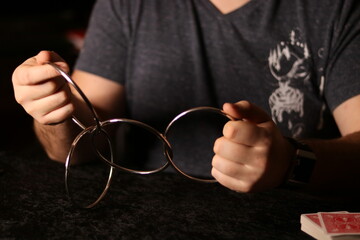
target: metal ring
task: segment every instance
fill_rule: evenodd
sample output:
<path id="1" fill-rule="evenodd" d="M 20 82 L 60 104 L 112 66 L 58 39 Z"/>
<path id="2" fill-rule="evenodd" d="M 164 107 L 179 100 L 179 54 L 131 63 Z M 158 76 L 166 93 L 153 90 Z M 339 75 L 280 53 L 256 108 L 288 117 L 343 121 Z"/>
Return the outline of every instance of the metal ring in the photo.
<path id="1" fill-rule="evenodd" d="M 230 120 L 235 120 L 235 119 L 221 110 L 217 108 L 211 107 L 195 107 L 197 108 L 192 108 L 181 113 L 176 116 L 167 126 L 164 134 L 165 138 L 167 137 L 168 133 L 175 122 L 186 115 L 194 112 L 203 111 L 212 112 L 223 116 L 228 118 Z M 188 174 L 183 171 L 177 166 L 173 160 L 173 158 L 172 154 L 170 155 L 166 152 L 168 154 L 168 158 L 171 164 L 178 172 L 186 177 L 196 181 L 211 183 L 217 182 L 217 180 L 215 179 L 205 179 L 192 176 Z"/>
<path id="2" fill-rule="evenodd" d="M 75 88 L 75 89 L 80 95 L 90 110 L 92 114 L 97 127 L 101 127 L 100 121 L 98 115 L 95 110 L 95 109 L 88 98 L 86 96 L 81 89 L 69 75 L 65 72 L 58 66 L 55 64 L 51 62 L 47 62 L 47 64 L 48 64 L 54 68 L 57 72 L 61 74 L 64 79 Z M 85 129 L 85 126 L 75 117 L 73 117 L 73 121 L 79 126 L 83 129 Z"/>
<path id="3" fill-rule="evenodd" d="M 108 179 L 104 188 L 102 192 L 96 200 L 92 203 L 88 205 L 84 206 L 80 204 L 77 203 L 72 196 L 69 186 L 68 181 L 69 183 L 70 168 L 71 164 L 72 156 L 80 139 L 86 134 L 91 133 L 93 133 L 94 129 L 96 129 L 96 126 L 92 126 L 85 129 L 79 133 L 72 143 L 68 154 L 66 159 L 65 166 L 65 187 L 66 193 L 71 202 L 75 205 L 82 208 L 91 208 L 98 204 L 104 197 L 106 194 L 111 184 L 113 173 L 114 168 L 113 166 L 109 166 L 110 171 L 109 169 Z M 111 145 L 110 139 L 108 139 L 110 148 L 111 159 L 110 162 L 113 162 L 113 151 Z"/>
<path id="4" fill-rule="evenodd" d="M 169 164 L 169 155 L 171 158 L 172 154 L 172 149 L 170 144 L 166 138 L 158 131 L 152 127 L 142 122 L 130 119 L 122 118 L 118 118 L 116 119 L 112 119 L 101 122 L 101 127 L 103 127 L 107 125 L 118 123 L 127 123 L 133 125 L 138 126 L 145 129 L 153 134 L 160 140 L 161 140 L 164 146 L 164 155 L 167 161 L 166 161 L 164 165 L 160 167 L 153 170 L 144 171 L 140 170 L 136 170 L 124 167 L 117 164 L 111 161 L 102 156 L 102 154 L 98 151 L 97 147 L 96 150 L 101 158 L 111 166 L 124 171 L 127 172 L 143 175 L 153 174 L 154 173 L 160 172 L 167 168 Z"/>
<path id="5" fill-rule="evenodd" d="M 72 80 L 70 76 L 66 73 L 58 66 L 52 62 L 48 62 L 48 64 L 54 68 L 70 84 L 71 84 L 80 95 L 91 112 L 95 123 L 93 126 L 87 127 L 83 124 L 73 115 L 72 119 L 82 130 L 73 141 L 67 156 L 65 164 L 65 185 L 66 193 L 70 200 L 76 205 L 85 208 L 91 208 L 98 204 L 105 196 L 111 184 L 114 168 L 119 169 L 123 171 L 138 174 L 150 174 L 159 172 L 167 168 L 171 164 L 177 172 L 188 178 L 196 181 L 212 183 L 217 181 L 214 179 L 204 179 L 191 176 L 180 169 L 173 161 L 173 153 L 171 145 L 166 137 L 171 128 L 174 123 L 184 116 L 193 112 L 202 111 L 212 112 L 226 117 L 230 120 L 236 120 L 219 109 L 211 107 L 200 107 L 192 108 L 181 113 L 174 118 L 167 126 L 164 135 L 152 127 L 139 121 L 122 118 L 112 119 L 101 122 L 92 104 L 76 83 Z M 126 123 L 140 127 L 150 132 L 163 142 L 164 150 L 164 155 L 167 160 L 164 165 L 156 169 L 148 171 L 135 170 L 120 166 L 114 162 L 114 153 L 112 143 L 110 137 L 103 127 L 111 124 L 115 124 L 117 123 Z M 90 133 L 92 136 L 92 142 L 98 157 L 109 165 L 109 172 L 107 181 L 101 194 L 93 203 L 85 206 L 80 205 L 75 202 L 70 191 L 68 181 L 70 173 L 70 168 L 72 157 L 78 143 L 83 136 Z M 109 145 L 110 155 L 110 160 L 101 154 L 100 150 L 95 146 L 94 139 L 94 133 L 103 133 Z"/>
<path id="6" fill-rule="evenodd" d="M 169 157 L 172 157 L 172 148 L 167 140 L 160 132 L 148 125 L 138 121 L 123 118 L 121 119 L 111 119 L 106 121 L 100 122 L 100 128 L 94 125 L 87 128 L 80 132 L 77 136 L 72 143 L 68 154 L 66 159 L 65 166 L 65 185 L 66 193 L 69 199 L 76 205 L 82 208 L 91 208 L 98 204 L 102 200 L 106 194 L 111 184 L 113 174 L 113 170 L 116 168 L 121 170 L 127 172 L 144 175 L 156 173 L 161 171 L 165 169 L 169 166 Z M 76 202 L 72 196 L 69 185 L 69 180 L 71 165 L 72 158 L 77 145 L 81 138 L 87 134 L 92 134 L 93 137 L 94 134 L 99 132 L 104 134 L 109 145 L 110 153 L 110 160 L 109 160 L 101 154 L 98 148 L 95 145 L 94 148 L 101 160 L 102 160 L 108 164 L 110 168 L 107 182 L 102 192 L 98 198 L 92 203 L 88 205 L 84 206 Z M 118 123 L 127 123 L 141 127 L 145 129 L 153 134 L 159 139 L 163 142 L 164 148 L 164 156 L 166 160 L 165 164 L 158 168 L 153 170 L 145 171 L 131 169 L 123 167 L 119 165 L 114 162 L 114 155 L 112 143 L 109 136 L 103 127 L 109 125 Z"/>

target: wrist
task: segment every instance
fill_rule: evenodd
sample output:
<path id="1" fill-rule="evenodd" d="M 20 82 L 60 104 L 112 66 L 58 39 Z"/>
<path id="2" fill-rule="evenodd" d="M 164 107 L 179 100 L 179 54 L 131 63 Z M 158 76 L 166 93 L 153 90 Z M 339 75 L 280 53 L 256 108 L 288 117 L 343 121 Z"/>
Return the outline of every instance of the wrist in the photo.
<path id="1" fill-rule="evenodd" d="M 292 138 L 286 138 L 293 147 L 295 151 L 290 161 L 290 165 L 287 173 L 286 182 L 305 184 L 309 183 L 311 177 L 315 166 L 316 161 L 316 157 L 312 149 L 305 143 Z"/>

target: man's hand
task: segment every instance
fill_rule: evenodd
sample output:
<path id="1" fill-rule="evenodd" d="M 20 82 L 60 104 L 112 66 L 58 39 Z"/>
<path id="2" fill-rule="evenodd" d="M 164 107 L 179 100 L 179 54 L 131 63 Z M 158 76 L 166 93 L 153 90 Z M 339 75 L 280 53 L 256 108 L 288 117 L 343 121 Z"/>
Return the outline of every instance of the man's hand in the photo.
<path id="1" fill-rule="evenodd" d="M 53 67 L 45 63 L 50 61 L 55 63 L 65 71 L 69 72 L 68 66 L 63 59 L 54 52 L 46 51 L 41 51 L 39 54 L 27 60 L 15 69 L 12 79 L 15 97 L 16 101 L 24 108 L 26 112 L 34 118 L 38 123 L 47 125 L 62 122 L 71 116 L 74 110 L 74 107 L 71 101 L 71 92 L 68 84 Z"/>
<path id="2" fill-rule="evenodd" d="M 217 179 L 219 183 L 233 190 L 241 192 L 250 192 L 264 190 L 276 187 L 283 182 L 287 174 L 294 151 L 293 147 L 282 135 L 269 115 L 261 109 L 254 105 L 246 101 L 241 101 L 235 104 L 224 103 L 223 109 L 226 113 L 235 118 L 241 120 L 235 121 L 229 121 L 224 127 L 223 132 L 223 136 L 216 141 L 214 145 L 214 150 L 215 154 L 212 164 L 212 175 Z"/>

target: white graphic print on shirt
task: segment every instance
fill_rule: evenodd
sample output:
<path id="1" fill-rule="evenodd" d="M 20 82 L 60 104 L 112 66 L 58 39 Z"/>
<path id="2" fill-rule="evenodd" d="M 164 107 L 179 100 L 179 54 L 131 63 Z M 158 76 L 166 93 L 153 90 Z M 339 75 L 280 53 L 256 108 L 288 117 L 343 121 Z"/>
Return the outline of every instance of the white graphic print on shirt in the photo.
<path id="1" fill-rule="evenodd" d="M 272 118 L 275 123 L 285 123 L 288 129 L 294 137 L 300 136 L 304 129 L 304 126 L 301 120 L 304 115 L 304 95 L 302 91 L 294 86 L 300 86 L 298 81 L 302 81 L 300 85 L 305 83 L 309 77 L 308 61 L 309 57 L 309 53 L 307 45 L 303 43 L 299 33 L 293 29 L 290 34 L 289 41 L 282 41 L 274 49 L 270 50 L 268 61 L 271 74 L 277 80 L 278 86 L 269 97 L 269 105 L 271 109 Z"/>

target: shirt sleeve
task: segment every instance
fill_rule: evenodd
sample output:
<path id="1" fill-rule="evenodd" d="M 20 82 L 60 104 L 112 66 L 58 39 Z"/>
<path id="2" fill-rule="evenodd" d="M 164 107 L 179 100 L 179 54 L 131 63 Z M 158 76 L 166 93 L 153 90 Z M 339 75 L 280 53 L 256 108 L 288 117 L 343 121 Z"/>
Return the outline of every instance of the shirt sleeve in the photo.
<path id="1" fill-rule="evenodd" d="M 324 92 L 326 100 L 331 110 L 333 110 L 339 105 L 350 98 L 360 94 L 360 12 L 360 1 L 356 0 L 344 1 L 343 7 L 339 11 L 339 17 L 336 21 L 333 33 L 333 41 L 329 57 L 329 62 L 325 74 L 325 88 Z"/>
<path id="2" fill-rule="evenodd" d="M 87 30 L 83 47 L 75 64 L 74 68 L 84 71 L 124 84 L 125 78 L 125 68 L 126 64 L 127 48 L 129 40 L 129 28 L 127 27 L 126 14 L 126 6 L 124 6 L 125 1 L 103 0 L 97 0 L 93 8 Z"/>

